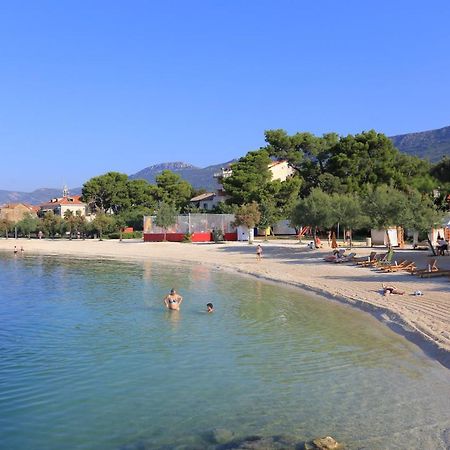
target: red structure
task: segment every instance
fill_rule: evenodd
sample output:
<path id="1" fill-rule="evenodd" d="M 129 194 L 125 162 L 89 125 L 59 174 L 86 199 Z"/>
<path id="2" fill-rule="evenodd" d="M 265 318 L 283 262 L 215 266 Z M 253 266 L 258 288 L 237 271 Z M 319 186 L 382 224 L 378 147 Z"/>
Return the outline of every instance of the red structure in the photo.
<path id="1" fill-rule="evenodd" d="M 212 232 L 194 232 L 191 236 L 191 242 L 210 242 L 214 241 L 213 237 Z M 159 242 L 164 241 L 164 233 L 144 233 L 144 242 Z M 171 242 L 179 242 L 183 241 L 185 234 L 181 233 L 166 233 L 166 241 Z M 233 232 L 231 233 L 225 233 L 224 237 L 226 241 L 237 241 L 237 232 Z"/>

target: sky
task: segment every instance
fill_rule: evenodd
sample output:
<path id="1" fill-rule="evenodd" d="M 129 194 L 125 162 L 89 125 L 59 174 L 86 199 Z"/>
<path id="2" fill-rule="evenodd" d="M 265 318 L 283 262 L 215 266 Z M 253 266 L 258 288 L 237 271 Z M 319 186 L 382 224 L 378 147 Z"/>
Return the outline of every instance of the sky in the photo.
<path id="1" fill-rule="evenodd" d="M 111 171 L 132 174 L 150 165 L 171 161 L 182 161 L 203 167 L 237 158 L 264 145 L 264 130 L 282 128 L 291 133 L 306 131 L 319 135 L 332 131 L 345 135 L 371 129 L 391 135 L 434 129 L 450 125 L 450 2 L 446 0 L 426 2 L 414 0 L 379 1 L 197 0 L 114 1 L 85 0 L 61 1 L 0 1 L 0 190 L 29 191 L 44 187 L 79 187 L 90 178 Z"/>

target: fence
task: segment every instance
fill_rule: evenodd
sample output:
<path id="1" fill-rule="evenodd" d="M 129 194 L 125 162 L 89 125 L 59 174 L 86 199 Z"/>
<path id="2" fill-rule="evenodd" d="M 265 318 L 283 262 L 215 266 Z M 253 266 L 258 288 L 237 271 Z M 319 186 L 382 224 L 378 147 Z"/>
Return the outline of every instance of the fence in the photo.
<path id="1" fill-rule="evenodd" d="M 212 235 L 213 230 L 221 230 L 226 240 L 236 240 L 236 228 L 231 225 L 235 219 L 234 214 L 190 214 L 186 215 L 177 215 L 176 222 L 165 230 L 163 228 L 156 226 L 154 222 L 155 216 L 144 216 L 144 241 L 154 241 L 163 240 L 166 232 L 166 239 L 170 241 L 181 241 L 186 234 L 192 235 L 192 240 L 197 242 L 202 241 L 208 241 L 212 240 Z"/>

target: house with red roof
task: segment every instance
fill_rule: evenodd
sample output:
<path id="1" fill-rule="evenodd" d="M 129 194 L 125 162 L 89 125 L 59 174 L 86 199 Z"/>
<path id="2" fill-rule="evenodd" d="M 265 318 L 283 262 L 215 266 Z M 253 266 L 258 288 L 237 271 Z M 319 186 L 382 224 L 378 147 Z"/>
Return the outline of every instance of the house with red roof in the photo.
<path id="1" fill-rule="evenodd" d="M 81 201 L 81 195 L 69 195 L 67 190 L 65 189 L 63 193 L 63 197 L 50 199 L 50 201 L 40 205 L 39 215 L 43 216 L 46 212 L 51 211 L 57 216 L 64 217 L 65 211 L 72 211 L 73 215 L 80 214 L 83 216 L 86 216 L 87 204 Z"/>

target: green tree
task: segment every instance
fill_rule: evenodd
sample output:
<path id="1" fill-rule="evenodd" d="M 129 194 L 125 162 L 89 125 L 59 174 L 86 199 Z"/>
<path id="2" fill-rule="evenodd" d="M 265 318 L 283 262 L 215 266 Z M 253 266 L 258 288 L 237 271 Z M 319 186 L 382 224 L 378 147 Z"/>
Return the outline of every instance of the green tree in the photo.
<path id="1" fill-rule="evenodd" d="M 271 181 L 271 173 L 268 167 L 272 161 L 269 156 L 267 151 L 263 150 L 249 152 L 246 156 L 241 158 L 235 163 L 231 165 L 232 172 L 231 176 L 223 179 L 222 182 L 224 189 L 229 197 L 228 204 L 233 204 L 240 205 L 254 201 L 258 202 Z"/>
<path id="2" fill-rule="evenodd" d="M 333 219 L 334 224 L 339 224 L 350 231 L 350 248 L 352 245 L 352 231 L 365 225 L 368 223 L 368 218 L 363 214 L 361 202 L 358 196 L 354 194 L 339 194 L 335 193 L 330 197 L 331 208 L 330 212 Z"/>
<path id="3" fill-rule="evenodd" d="M 161 202 L 173 204 L 176 209 L 182 209 L 188 206 L 189 202 L 192 197 L 193 190 L 191 185 L 186 181 L 182 180 L 180 176 L 169 170 L 164 170 L 156 178 L 157 187 L 156 196 L 157 200 Z"/>
<path id="4" fill-rule="evenodd" d="M 155 225 L 164 229 L 164 241 L 166 241 L 167 229 L 171 226 L 175 224 L 177 219 L 177 211 L 174 205 L 170 203 L 161 202 L 159 206 L 156 211 L 155 221 Z"/>
<path id="5" fill-rule="evenodd" d="M 6 239 L 10 238 L 9 237 L 9 233 L 14 225 L 13 222 L 7 219 L 3 218 L 4 219 L 0 219 L 0 231 L 4 234 Z"/>
<path id="6" fill-rule="evenodd" d="M 53 211 L 47 211 L 44 216 L 42 220 L 42 225 L 47 235 L 54 239 L 57 233 L 61 233 L 62 225 L 63 222 L 61 218 L 53 213 Z"/>
<path id="7" fill-rule="evenodd" d="M 143 207 L 147 208 L 154 209 L 157 205 L 158 188 L 145 180 L 139 179 L 128 181 L 128 195 L 130 200 L 130 204 L 131 208 L 138 207 Z"/>
<path id="8" fill-rule="evenodd" d="M 389 248 L 391 245 L 388 230 L 389 226 L 396 226 L 402 224 L 409 213 L 408 208 L 409 208 L 408 199 L 406 194 L 390 186 L 385 185 L 381 185 L 376 187 L 368 186 L 368 190 L 363 202 L 363 206 L 369 220 L 369 224 L 374 228 L 385 230 Z"/>
<path id="9" fill-rule="evenodd" d="M 316 242 L 317 228 L 320 227 L 328 228 L 332 226 L 334 221 L 334 218 L 332 214 L 332 205 L 330 196 L 322 191 L 320 188 L 314 188 L 308 196 L 299 200 L 291 215 L 291 224 L 297 227 L 310 226 L 313 233 L 314 243 Z"/>
<path id="10" fill-rule="evenodd" d="M 64 214 L 64 218 L 65 226 L 66 229 L 69 233 L 69 239 L 72 240 L 72 233 L 76 226 L 77 219 L 76 217 L 71 210 L 66 210 Z"/>
<path id="11" fill-rule="evenodd" d="M 142 231 L 143 227 L 143 216 L 150 216 L 154 214 L 155 208 L 149 208 L 141 206 L 137 206 L 132 208 L 131 208 L 121 212 L 119 216 L 124 222 L 126 226 L 129 226 L 136 230 Z"/>
<path id="12" fill-rule="evenodd" d="M 258 205 L 255 201 L 251 203 L 242 205 L 237 208 L 235 214 L 235 219 L 232 226 L 246 226 L 250 230 L 254 229 L 260 222 L 261 218 L 261 213 Z M 251 241 L 251 233 L 249 233 L 249 244 Z"/>
<path id="13" fill-rule="evenodd" d="M 108 172 L 106 174 L 92 178 L 83 185 L 82 192 L 82 199 L 86 202 L 96 211 L 104 212 L 111 211 L 116 214 L 122 210 L 128 208 L 131 204 L 129 196 L 128 179 L 128 175 L 115 172 Z"/>
<path id="14" fill-rule="evenodd" d="M 20 232 L 23 236 L 27 236 L 30 240 L 31 236 L 31 233 L 36 231 L 38 227 L 39 223 L 39 219 L 31 214 L 32 213 L 25 213 L 22 219 L 22 220 L 17 223 L 17 227 Z"/>
<path id="15" fill-rule="evenodd" d="M 428 243 L 433 254 L 436 255 L 435 249 L 432 244 L 429 238 L 429 233 L 431 229 L 441 225 L 444 217 L 444 213 L 438 209 L 429 195 L 422 194 L 416 190 L 412 190 L 407 195 L 407 201 L 404 213 L 400 219 L 401 220 L 400 225 L 407 229 L 414 230 L 427 235 Z"/>
<path id="16" fill-rule="evenodd" d="M 99 235 L 99 240 L 102 241 L 103 239 L 103 234 L 114 230 L 115 222 L 114 217 L 110 215 L 103 213 L 98 213 L 95 218 L 92 222 L 93 229 L 97 231 Z"/>
<path id="17" fill-rule="evenodd" d="M 76 211 L 75 217 L 74 230 L 78 237 L 78 233 L 84 237 L 87 229 L 87 225 L 86 218 L 85 216 L 81 214 L 81 211 Z"/>

